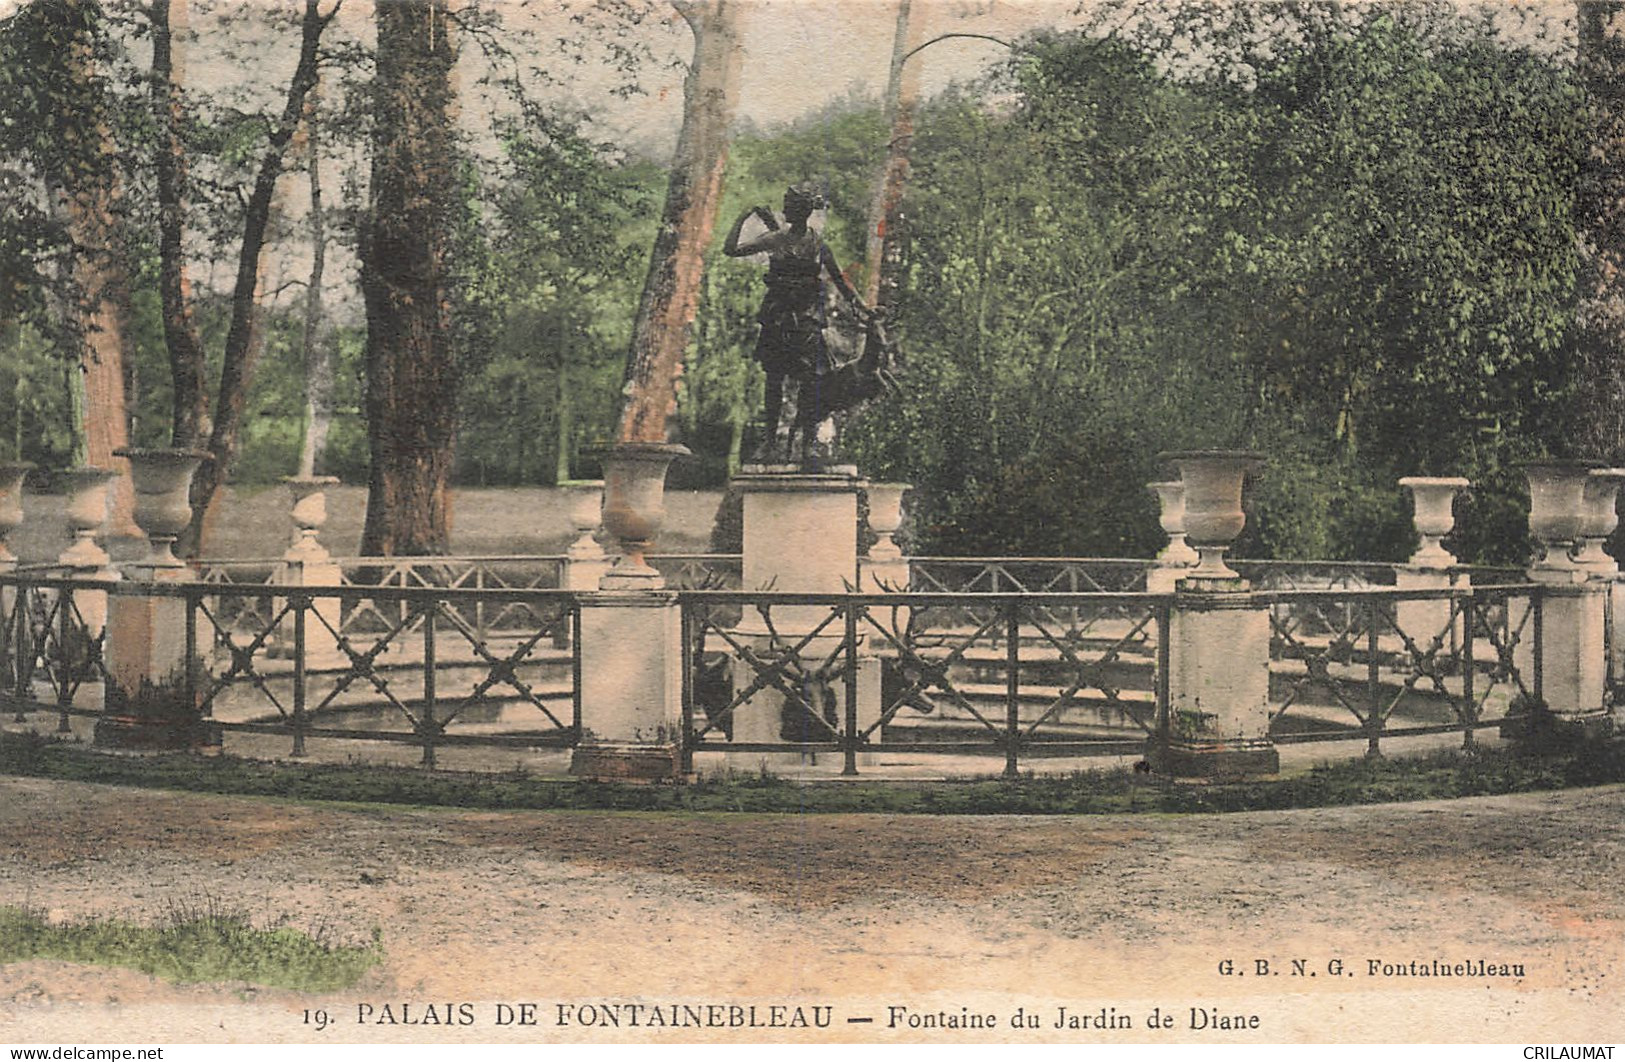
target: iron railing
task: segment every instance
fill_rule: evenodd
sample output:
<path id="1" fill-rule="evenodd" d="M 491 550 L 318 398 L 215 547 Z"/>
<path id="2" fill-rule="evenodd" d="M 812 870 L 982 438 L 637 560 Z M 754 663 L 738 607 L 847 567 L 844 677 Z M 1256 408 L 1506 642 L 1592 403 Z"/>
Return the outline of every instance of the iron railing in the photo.
<path id="1" fill-rule="evenodd" d="M 683 630 L 683 740 L 685 756 L 714 752 L 834 754 L 853 772 L 868 753 L 996 755 L 1010 774 L 1035 758 L 1133 754 L 1178 730 L 1169 710 L 1169 658 L 1175 596 L 1134 592 L 926 592 L 814 595 L 700 589 L 677 592 Z M 222 580 L 172 584 L 86 581 L 35 568 L 0 576 L 0 691 L 7 713 L 54 712 L 60 730 L 76 715 L 97 716 L 106 675 L 104 618 L 108 599 L 143 594 L 180 601 L 188 656 L 200 661 L 185 694 L 226 733 L 282 736 L 295 756 L 319 739 L 421 746 L 423 763 L 434 765 L 437 749 L 455 745 L 557 749 L 580 740 L 579 597 L 550 587 L 398 585 L 303 587 Z M 1337 589 L 1261 589 L 1254 598 L 1270 616 L 1270 733 L 1279 743 L 1363 739 L 1374 752 L 1386 738 L 1459 732 L 1467 744 L 1522 705 L 1543 704 L 1540 644 L 1544 590 L 1534 583 L 1485 583 L 1418 591 L 1371 585 L 1364 575 Z M 699 558 L 692 573 L 704 578 L 731 558 Z M 1606 626 L 1612 691 L 1615 625 L 1610 604 Z"/>

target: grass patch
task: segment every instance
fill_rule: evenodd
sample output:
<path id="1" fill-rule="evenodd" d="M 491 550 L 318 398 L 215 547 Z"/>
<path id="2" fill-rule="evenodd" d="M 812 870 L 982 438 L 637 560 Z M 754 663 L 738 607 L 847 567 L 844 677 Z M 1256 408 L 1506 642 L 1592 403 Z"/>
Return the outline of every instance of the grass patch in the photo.
<path id="1" fill-rule="evenodd" d="M 220 909 L 212 900 L 199 907 L 174 905 L 161 926 L 151 927 L 115 920 L 51 923 L 38 911 L 16 906 L 0 906 L 0 963 L 45 959 L 130 968 L 177 983 L 237 981 L 310 992 L 332 991 L 352 986 L 383 957 L 376 939 L 368 946 L 339 945 L 287 927 L 256 928 L 245 915 Z"/>
<path id="2" fill-rule="evenodd" d="M 1515 793 L 1625 782 L 1625 742 L 1552 742 L 1537 750 L 1505 746 L 1470 752 L 1450 750 L 1412 758 L 1339 761 L 1294 776 L 1220 784 L 1172 782 L 1110 769 L 1008 779 L 993 777 L 942 782 L 880 781 L 793 783 L 770 773 L 728 773 L 684 786 L 631 786 L 532 778 L 519 773 L 479 774 L 368 766 L 273 763 L 185 754 L 110 756 L 70 743 L 29 733 L 0 733 L 0 773 L 67 780 L 199 792 L 358 803 L 474 808 L 781 813 L 1001 814 L 1194 813 L 1337 806 Z"/>

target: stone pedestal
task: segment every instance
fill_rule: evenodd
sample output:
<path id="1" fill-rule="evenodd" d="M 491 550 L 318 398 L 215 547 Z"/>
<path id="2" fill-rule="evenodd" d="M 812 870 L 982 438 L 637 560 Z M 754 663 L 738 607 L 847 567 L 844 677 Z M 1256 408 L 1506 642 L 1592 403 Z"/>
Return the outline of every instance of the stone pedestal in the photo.
<path id="1" fill-rule="evenodd" d="M 580 621 L 580 670 L 581 736 L 572 758 L 571 773 L 590 780 L 628 782 L 665 782 L 682 780 L 681 753 L 682 650 L 680 609 L 674 593 L 661 591 L 631 592 L 592 593 L 582 597 Z"/>
<path id="2" fill-rule="evenodd" d="M 1525 705 L 1524 710 L 1509 716 L 1500 729 L 1505 738 L 1537 738 L 1549 728 L 1594 733 L 1608 729 L 1609 713 L 1606 707 L 1607 664 L 1605 635 L 1608 583 L 1586 579 L 1578 570 L 1565 579 L 1561 573 L 1538 567 L 1529 572 L 1531 580 L 1543 584 L 1539 650 L 1539 692 L 1545 711 Z M 1531 616 L 1514 651 L 1514 662 L 1530 694 L 1536 694 L 1535 620 Z M 1513 624 L 1522 620 L 1522 612 L 1514 612 Z"/>
<path id="3" fill-rule="evenodd" d="M 1461 618 L 1451 619 L 1452 603 L 1447 597 L 1436 600 L 1415 600 L 1401 601 L 1396 604 L 1396 621 L 1398 626 L 1412 641 L 1419 652 L 1426 653 L 1437 638 L 1440 642 L 1440 653 L 1451 654 L 1461 645 L 1462 629 Z M 1453 587 L 1470 588 L 1470 578 L 1464 573 L 1454 576 L 1447 570 L 1409 564 L 1396 568 L 1396 590 L 1447 590 Z M 1404 643 L 1395 636 L 1395 651 L 1401 650 Z"/>
<path id="4" fill-rule="evenodd" d="M 1280 756 L 1269 736 L 1269 613 L 1237 579 L 1234 587 L 1207 587 L 1204 580 L 1185 580 L 1177 594 L 1170 625 L 1169 676 L 1170 727 L 1166 749 L 1153 742 L 1149 753 L 1155 768 L 1175 776 L 1217 778 L 1277 772 Z"/>
<path id="5" fill-rule="evenodd" d="M 95 725 L 94 742 L 98 747 L 159 750 L 216 749 L 222 743 L 219 728 L 204 717 L 200 708 L 202 689 L 200 661 L 186 652 L 187 604 L 183 597 L 142 595 L 141 584 L 160 585 L 190 582 L 196 577 L 189 568 L 131 565 L 125 570 L 125 591 L 110 597 L 105 658 L 109 676 L 102 715 Z"/>
<path id="6" fill-rule="evenodd" d="M 746 590 L 814 594 L 845 594 L 860 586 L 857 540 L 858 491 L 865 485 L 851 466 L 837 466 L 818 472 L 803 472 L 790 467 L 750 466 L 732 482 L 743 497 L 742 587 Z M 754 608 L 746 608 L 736 635 L 761 659 L 774 659 L 824 624 L 798 655 L 807 671 L 817 670 L 838 651 L 845 636 L 845 622 L 824 605 L 779 605 L 770 610 L 772 630 Z M 769 686 L 735 709 L 733 738 L 737 742 L 824 741 L 836 738 L 812 722 L 779 689 Z M 845 727 L 843 660 L 836 657 L 825 682 L 812 683 L 801 695 L 839 734 Z M 860 628 L 858 722 L 860 731 L 880 716 L 880 662 L 868 651 Z M 757 673 L 744 661 L 735 661 L 733 669 L 736 696 L 754 684 Z M 799 754 L 743 754 L 753 763 L 768 757 L 799 761 Z M 906 573 L 897 568 L 877 568 L 869 573 L 897 572 L 906 587 Z M 885 564 L 907 563 L 901 556 L 885 558 Z M 871 593 L 881 588 L 875 583 L 862 588 Z"/>

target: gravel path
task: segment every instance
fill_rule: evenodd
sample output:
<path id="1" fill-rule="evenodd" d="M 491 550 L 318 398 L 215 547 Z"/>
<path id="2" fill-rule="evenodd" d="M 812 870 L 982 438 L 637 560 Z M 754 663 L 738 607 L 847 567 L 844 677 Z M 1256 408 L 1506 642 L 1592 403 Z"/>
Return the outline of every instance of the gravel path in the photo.
<path id="1" fill-rule="evenodd" d="M 324 997 L 238 984 L 175 986 L 127 971 L 39 961 L 0 966 L 0 1022 L 17 1040 L 692 1041 L 902 1040 L 928 1042 L 1125 1039 L 1577 1042 L 1619 1039 L 1624 1032 L 1625 788 L 1359 808 L 1204 817 L 1119 816 L 1082 818 L 668 815 L 351 808 L 0 778 L 0 889 L 59 920 L 101 914 L 157 922 L 172 905 L 210 902 L 347 941 L 364 942 L 380 929 L 387 959 L 355 989 Z M 1433 962 L 1490 964 L 1445 977 L 1411 971 Z M 303 1019 L 315 1007 L 335 1020 L 320 1033 Z M 1118 1028 L 1067 1028 L 1066 1018 L 1101 1019 Z M 1174 1019 L 1168 1030 L 1146 1027 L 1153 1009 Z M 523 1015 L 532 1003 L 537 1025 L 498 1024 Z M 985 1013 L 994 1028 L 952 1028 Z M 1018 1007 L 1040 1027 L 1011 1028 Z"/>

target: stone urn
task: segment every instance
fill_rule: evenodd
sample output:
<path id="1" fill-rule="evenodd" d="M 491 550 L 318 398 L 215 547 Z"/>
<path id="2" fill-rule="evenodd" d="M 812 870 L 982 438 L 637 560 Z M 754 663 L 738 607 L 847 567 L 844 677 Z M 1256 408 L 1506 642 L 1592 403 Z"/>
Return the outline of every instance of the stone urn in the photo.
<path id="1" fill-rule="evenodd" d="M 1582 536 L 1586 523 L 1585 483 L 1598 462 L 1579 460 L 1552 460 L 1526 463 L 1523 467 L 1528 481 L 1530 498 L 1529 530 L 1543 551 L 1532 567 L 1543 570 L 1577 570 L 1569 551 Z"/>
<path id="2" fill-rule="evenodd" d="M 36 467 L 31 463 L 27 462 L 0 463 L 0 567 L 14 564 L 17 558 L 10 552 L 5 543 L 5 538 L 23 522 L 22 497 L 25 477 Z"/>
<path id="3" fill-rule="evenodd" d="M 604 526 L 619 542 L 622 555 L 600 583 L 602 589 L 660 589 L 665 584 L 658 571 L 648 564 L 645 557 L 663 525 L 665 514 L 663 502 L 665 476 L 673 459 L 691 454 L 687 448 L 676 443 L 619 443 L 604 454 L 605 483 L 602 516 Z"/>
<path id="4" fill-rule="evenodd" d="M 61 475 L 69 494 L 67 522 L 74 541 L 59 557 L 60 563 L 71 568 L 90 569 L 106 567 L 110 556 L 94 541 L 107 519 L 110 483 L 118 476 L 115 471 L 89 466 L 82 466 L 64 471 Z"/>
<path id="5" fill-rule="evenodd" d="M 575 537 L 565 553 L 572 561 L 588 561 L 600 559 L 605 556 L 605 552 L 594 536 L 602 522 L 604 502 L 604 480 L 573 480 L 562 482 L 558 485 L 567 492 L 568 514 Z"/>
<path id="6" fill-rule="evenodd" d="M 154 568 L 182 568 L 185 564 L 173 555 L 173 543 L 189 524 L 192 512 L 189 500 L 189 490 L 195 470 L 211 455 L 203 450 L 126 448 L 114 451 L 115 455 L 129 459 L 135 496 L 134 519 L 150 542 L 151 554 L 140 562 L 140 566 Z"/>
<path id="7" fill-rule="evenodd" d="M 330 554 L 318 541 L 319 531 L 327 522 L 326 491 L 340 483 L 340 478 L 332 476 L 295 476 L 282 479 L 289 489 L 292 504 L 290 514 L 294 526 L 293 539 L 285 559 L 317 563 L 330 560 Z"/>
<path id="8" fill-rule="evenodd" d="M 902 503 L 904 494 L 912 487 L 908 484 L 896 483 L 871 483 L 866 488 L 868 503 L 868 523 L 878 540 L 868 549 L 867 556 L 871 562 L 883 563 L 901 560 L 904 554 L 893 538 L 902 525 Z"/>
<path id="9" fill-rule="evenodd" d="M 1618 526 L 1617 496 L 1621 485 L 1625 480 L 1625 468 L 1600 468 L 1592 470 L 1585 480 L 1583 493 L 1584 521 L 1580 532 L 1582 543 L 1574 558 L 1579 565 L 1599 574 L 1610 574 L 1619 571 L 1618 562 L 1604 550 L 1604 543 Z"/>
<path id="10" fill-rule="evenodd" d="M 1421 540 L 1420 546 L 1410 559 L 1412 565 L 1429 568 L 1448 568 L 1457 564 L 1457 558 L 1442 547 L 1441 540 L 1454 529 L 1453 502 L 1458 492 L 1471 486 L 1469 480 L 1461 477 L 1403 477 L 1397 483 L 1412 494 L 1414 511 L 1413 522 Z"/>
<path id="11" fill-rule="evenodd" d="M 1239 580 L 1239 575 L 1224 562 L 1224 555 L 1245 526 L 1246 516 L 1241 504 L 1243 481 L 1248 473 L 1260 467 L 1264 457 L 1254 451 L 1172 451 L 1159 456 L 1178 468 L 1184 487 L 1186 537 L 1199 554 L 1199 564 L 1189 572 L 1189 578 L 1212 580 Z"/>
<path id="12" fill-rule="evenodd" d="M 1187 542 L 1185 484 L 1179 481 L 1165 481 L 1147 484 L 1147 488 L 1157 495 L 1160 507 L 1159 522 L 1162 529 L 1168 537 L 1168 544 L 1158 555 L 1157 559 L 1163 567 L 1193 567 L 1199 562 L 1199 555 Z"/>

